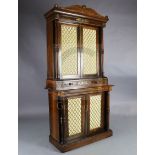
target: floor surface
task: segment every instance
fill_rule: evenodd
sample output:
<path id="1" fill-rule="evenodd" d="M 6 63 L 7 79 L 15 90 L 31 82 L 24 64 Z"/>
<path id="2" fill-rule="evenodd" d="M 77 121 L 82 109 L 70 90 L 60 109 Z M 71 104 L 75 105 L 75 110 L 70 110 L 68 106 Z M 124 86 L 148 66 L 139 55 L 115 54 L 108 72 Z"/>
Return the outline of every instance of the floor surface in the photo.
<path id="1" fill-rule="evenodd" d="M 111 128 L 113 131 L 113 136 L 104 140 L 99 141 L 89 145 L 73 150 L 65 153 L 65 154 L 70 155 L 105 155 L 136 155 L 137 149 L 136 151 L 137 145 L 137 130 L 136 126 L 137 126 L 136 116 L 122 116 L 112 115 L 111 118 Z M 48 140 L 49 130 L 48 121 L 48 117 L 35 117 L 31 118 L 25 118 L 19 119 L 19 155 L 56 155 L 61 154 L 54 146 L 50 144 Z"/>

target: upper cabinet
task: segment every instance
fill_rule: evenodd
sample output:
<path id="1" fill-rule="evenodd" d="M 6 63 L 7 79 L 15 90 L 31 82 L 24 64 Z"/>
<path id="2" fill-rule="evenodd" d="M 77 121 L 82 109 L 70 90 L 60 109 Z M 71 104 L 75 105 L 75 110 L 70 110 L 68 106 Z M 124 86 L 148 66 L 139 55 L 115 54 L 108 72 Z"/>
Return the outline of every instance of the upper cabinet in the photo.
<path id="1" fill-rule="evenodd" d="M 48 33 L 47 31 L 48 49 L 48 79 L 56 80 L 67 79 L 91 78 L 104 77 L 103 64 L 104 53 L 103 40 L 103 30 L 108 20 L 108 16 L 102 16 L 94 10 L 83 5 L 83 6 L 76 5 L 64 8 L 56 6 L 51 10 L 45 14 L 47 21 L 47 27 Z"/>

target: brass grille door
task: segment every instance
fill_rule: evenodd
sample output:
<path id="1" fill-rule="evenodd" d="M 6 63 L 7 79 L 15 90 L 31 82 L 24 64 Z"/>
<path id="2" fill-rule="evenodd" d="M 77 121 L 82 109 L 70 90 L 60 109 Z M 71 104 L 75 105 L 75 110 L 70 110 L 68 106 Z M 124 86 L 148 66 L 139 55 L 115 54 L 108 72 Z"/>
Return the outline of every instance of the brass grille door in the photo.
<path id="1" fill-rule="evenodd" d="M 97 35 L 96 29 L 88 28 L 83 28 L 83 73 L 84 75 L 88 75 L 97 74 L 97 44 L 96 39 L 97 39 L 96 35 Z"/>
<path id="2" fill-rule="evenodd" d="M 101 128 L 102 126 L 102 122 L 103 124 L 102 119 L 102 107 L 103 109 L 102 105 L 102 101 L 101 98 L 102 100 L 102 95 L 98 94 L 100 95 L 96 95 L 90 96 L 90 116 L 89 120 L 90 118 L 90 124 L 89 122 L 90 126 L 89 127 L 90 131 L 96 129 Z"/>
<path id="3" fill-rule="evenodd" d="M 71 136 L 78 136 L 82 134 L 83 128 L 82 121 L 83 117 L 82 106 L 83 108 L 82 103 L 82 99 L 81 97 L 77 97 L 75 98 L 70 98 L 66 99 L 68 100 L 67 104 L 68 110 L 67 108 L 68 114 L 67 113 L 68 117 L 68 134 L 69 138 Z"/>
<path id="4" fill-rule="evenodd" d="M 77 43 L 77 26 L 68 25 L 62 24 L 61 27 L 61 60 L 61 68 L 60 66 L 62 77 L 64 77 L 68 75 L 74 76 L 78 74 L 78 60 Z"/>

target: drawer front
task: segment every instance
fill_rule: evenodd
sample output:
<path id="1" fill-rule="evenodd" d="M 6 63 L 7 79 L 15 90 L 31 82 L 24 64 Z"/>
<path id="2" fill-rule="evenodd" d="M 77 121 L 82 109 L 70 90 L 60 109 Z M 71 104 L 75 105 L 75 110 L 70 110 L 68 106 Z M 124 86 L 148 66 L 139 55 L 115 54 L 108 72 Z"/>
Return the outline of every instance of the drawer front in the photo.
<path id="1" fill-rule="evenodd" d="M 96 79 L 89 79 L 73 80 L 57 81 L 56 82 L 56 90 L 67 90 L 81 88 L 93 87 L 107 85 L 108 83 L 106 78 L 100 78 Z"/>

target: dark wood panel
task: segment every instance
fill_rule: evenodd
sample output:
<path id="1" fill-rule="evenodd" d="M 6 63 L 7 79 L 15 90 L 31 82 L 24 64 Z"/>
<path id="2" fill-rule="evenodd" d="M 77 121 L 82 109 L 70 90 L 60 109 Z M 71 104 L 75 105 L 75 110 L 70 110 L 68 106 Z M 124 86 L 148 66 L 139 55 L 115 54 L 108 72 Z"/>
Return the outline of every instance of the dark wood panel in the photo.
<path id="1" fill-rule="evenodd" d="M 106 121 L 105 125 L 105 129 L 108 130 L 109 128 L 110 114 L 110 95 L 108 91 L 106 91 L 105 94 L 105 123 Z"/>
<path id="2" fill-rule="evenodd" d="M 47 21 L 46 26 L 47 31 L 46 29 L 47 37 L 47 78 L 50 79 L 54 79 L 54 63 L 50 63 L 53 62 L 54 57 L 53 44 L 53 38 L 54 36 L 52 35 L 53 31 L 53 22 L 51 21 Z"/>
<path id="3" fill-rule="evenodd" d="M 108 17 L 109 16 L 104 16 L 99 14 L 94 10 L 90 8 L 88 8 L 84 5 L 80 6 L 81 5 L 74 5 L 70 7 L 66 7 L 66 8 L 58 6 L 59 5 L 56 5 L 52 8 L 54 9 L 52 9 L 45 14 L 45 16 L 47 19 L 51 19 L 52 16 L 56 14 L 65 15 L 72 17 L 84 18 L 91 21 L 92 20 L 94 20 L 94 22 L 101 22 L 102 24 L 107 22 L 109 20 Z M 82 22 L 84 22 L 83 20 Z"/>
<path id="4" fill-rule="evenodd" d="M 54 73 L 55 73 L 54 76 L 55 79 L 59 79 L 60 75 L 59 74 L 59 67 L 60 65 L 58 61 L 59 57 L 59 47 L 60 49 L 59 44 L 60 46 L 59 33 L 60 27 L 59 26 L 59 22 L 60 21 L 56 20 L 54 22 L 54 31 L 53 29 L 54 37 L 54 61 L 49 62 L 52 63 L 54 63 L 54 70 L 55 68 Z"/>
<path id="5" fill-rule="evenodd" d="M 59 131 L 58 133 L 59 129 L 59 119 L 57 107 L 56 101 L 57 103 L 57 98 L 56 100 L 57 96 L 56 93 L 48 91 L 50 92 L 48 93 L 49 99 L 49 115 L 50 131 L 50 135 L 57 140 L 59 140 Z"/>

